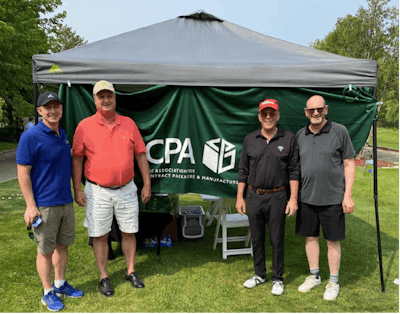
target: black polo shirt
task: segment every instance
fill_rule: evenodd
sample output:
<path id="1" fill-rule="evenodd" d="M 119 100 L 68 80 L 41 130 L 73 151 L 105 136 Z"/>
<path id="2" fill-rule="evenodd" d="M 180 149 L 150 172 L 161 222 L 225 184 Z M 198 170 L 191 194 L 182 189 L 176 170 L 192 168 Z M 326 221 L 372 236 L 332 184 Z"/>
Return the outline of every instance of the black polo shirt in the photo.
<path id="1" fill-rule="evenodd" d="M 271 189 L 289 185 L 289 181 L 294 180 L 299 181 L 300 177 L 299 158 L 298 147 L 295 135 L 289 131 L 287 131 L 278 126 L 278 130 L 274 137 L 268 142 L 261 132 L 261 128 L 248 134 L 244 140 L 238 170 L 238 181 L 246 184 L 258 189 Z"/>
<path id="2" fill-rule="evenodd" d="M 296 135 L 299 147 L 300 162 L 301 168 L 301 182 L 300 197 L 302 202 L 313 205 L 321 206 L 328 205 L 341 204 L 343 200 L 345 188 L 345 182 L 343 160 L 355 157 L 355 153 L 347 127 L 327 119 L 328 121 L 320 131 L 316 134 L 312 133 L 307 126 L 299 130 Z"/>

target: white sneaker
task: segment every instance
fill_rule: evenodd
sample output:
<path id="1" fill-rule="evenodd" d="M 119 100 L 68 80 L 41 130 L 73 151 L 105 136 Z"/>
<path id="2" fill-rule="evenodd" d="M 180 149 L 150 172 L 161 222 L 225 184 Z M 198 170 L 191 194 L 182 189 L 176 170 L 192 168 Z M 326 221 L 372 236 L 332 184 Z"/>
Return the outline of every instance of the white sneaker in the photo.
<path id="1" fill-rule="evenodd" d="M 272 286 L 271 294 L 276 295 L 278 296 L 283 294 L 284 290 L 284 285 L 282 281 L 273 281 L 273 288 Z"/>
<path id="2" fill-rule="evenodd" d="M 321 285 L 321 279 L 320 275 L 318 279 L 315 277 L 317 276 L 311 275 L 309 276 L 308 276 L 303 284 L 299 286 L 298 291 L 304 293 L 309 291 L 315 287 Z"/>
<path id="3" fill-rule="evenodd" d="M 331 301 L 337 300 L 336 299 L 339 293 L 339 285 L 340 284 L 329 281 L 325 289 L 325 292 L 323 296 L 324 300 Z"/>
<path id="4" fill-rule="evenodd" d="M 254 276 L 243 283 L 244 287 L 249 288 L 254 288 L 256 286 L 265 282 L 265 279 L 262 278 L 257 275 L 254 275 Z"/>

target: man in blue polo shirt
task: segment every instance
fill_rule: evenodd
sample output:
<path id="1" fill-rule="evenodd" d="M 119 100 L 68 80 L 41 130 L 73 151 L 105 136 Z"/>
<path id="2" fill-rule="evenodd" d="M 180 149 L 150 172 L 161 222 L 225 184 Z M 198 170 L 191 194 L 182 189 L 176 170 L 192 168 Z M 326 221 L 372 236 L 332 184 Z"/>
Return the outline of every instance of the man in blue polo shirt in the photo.
<path id="1" fill-rule="evenodd" d="M 19 184 L 27 205 L 24 217 L 27 226 L 31 227 L 37 216 L 41 217 L 43 222 L 33 230 L 37 244 L 37 256 L 36 263 L 38 272 L 44 288 L 44 292 L 41 301 L 50 311 L 60 311 L 64 306 L 59 296 L 66 296 L 76 298 L 83 296 L 83 292 L 70 286 L 65 279 L 65 273 L 68 256 L 68 246 L 74 244 L 75 222 L 72 193 L 70 184 L 72 167 L 71 148 L 65 132 L 59 125 L 62 114 L 63 106 L 57 95 L 52 92 L 44 92 L 39 96 L 37 112 L 43 117 L 36 127 L 30 129 L 22 134 L 17 150 L 16 160 Z M 52 265 L 54 266 L 55 280 L 53 285 L 51 284 L 52 274 Z"/>

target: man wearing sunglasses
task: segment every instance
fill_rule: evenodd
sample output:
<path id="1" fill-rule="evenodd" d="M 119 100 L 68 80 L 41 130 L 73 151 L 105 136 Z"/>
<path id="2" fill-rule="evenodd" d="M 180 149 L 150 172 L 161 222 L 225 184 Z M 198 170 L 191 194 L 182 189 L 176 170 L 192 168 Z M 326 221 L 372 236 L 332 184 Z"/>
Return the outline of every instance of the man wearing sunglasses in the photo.
<path id="1" fill-rule="evenodd" d="M 325 300 L 332 301 L 337 298 L 339 291 L 338 277 L 341 253 L 340 241 L 345 239 L 345 213 L 353 212 L 355 205 L 352 199 L 352 191 L 355 174 L 355 163 L 354 159 L 355 153 L 348 131 L 345 126 L 331 121 L 327 118 L 328 108 L 323 97 L 315 94 L 307 102 L 304 111 L 306 116 L 310 121 L 309 125 L 299 130 L 296 135 L 299 147 L 301 175 L 300 201 L 296 219 L 296 235 L 306 237 L 306 243 L 305 248 L 311 274 L 297 290 L 304 293 L 321 284 L 321 278 L 319 274 L 319 230 L 321 225 L 328 248 L 328 260 L 330 276 L 324 295 Z"/>
<path id="2" fill-rule="evenodd" d="M 284 291 L 283 277 L 284 265 L 284 237 L 286 213 L 289 217 L 295 214 L 298 207 L 297 200 L 300 175 L 298 149 L 295 134 L 285 130 L 277 125 L 280 117 L 278 101 L 272 99 L 267 99 L 259 104 L 258 118 L 261 124 L 261 128 L 250 133 L 244 139 L 238 171 L 239 172 L 236 208 L 240 214 L 246 213 L 246 204 L 243 197 L 247 186 L 247 211 L 249 220 L 253 251 L 255 273 L 253 277 L 245 281 L 243 285 L 247 288 L 252 288 L 265 282 L 266 278 L 265 251 L 265 241 L 266 223 L 268 227 L 269 235 L 272 249 L 272 278 L 273 284 L 271 294 L 280 296 Z"/>
<path id="3" fill-rule="evenodd" d="M 38 273 L 43 285 L 44 291 L 41 301 L 51 311 L 58 311 L 65 307 L 59 296 L 78 298 L 83 296 L 83 292 L 70 286 L 65 279 L 65 274 L 68 257 L 68 247 L 74 243 L 75 229 L 75 220 L 70 181 L 71 177 L 71 148 L 65 132 L 59 125 L 63 110 L 62 104 L 56 93 L 48 91 L 39 95 L 37 111 L 43 118 L 38 125 L 22 133 L 18 146 L 16 159 L 19 184 L 27 205 L 24 217 L 31 239 L 36 239 L 37 245 L 37 254 L 36 263 Z M 39 215 L 44 222 L 34 228 L 35 237 L 31 232 L 31 225 L 35 226 L 35 220 Z M 54 266 L 54 285 L 51 284 L 52 276 L 52 266 Z"/>

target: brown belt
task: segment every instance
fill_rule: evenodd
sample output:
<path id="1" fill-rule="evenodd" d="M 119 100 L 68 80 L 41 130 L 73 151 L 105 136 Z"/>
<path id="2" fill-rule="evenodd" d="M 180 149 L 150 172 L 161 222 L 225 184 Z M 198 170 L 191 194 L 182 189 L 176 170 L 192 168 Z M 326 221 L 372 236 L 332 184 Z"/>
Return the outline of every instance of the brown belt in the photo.
<path id="1" fill-rule="evenodd" d="M 266 190 L 261 189 L 257 189 L 249 185 L 248 184 L 249 189 L 253 190 L 256 194 L 262 195 L 265 194 L 269 194 L 277 192 L 281 190 L 285 189 L 285 186 L 284 186 L 277 188 Z"/>
<path id="2" fill-rule="evenodd" d="M 95 185 L 105 188 L 115 190 L 119 189 L 125 186 L 131 182 L 133 180 L 131 180 L 127 183 L 121 186 L 113 186 L 109 187 L 103 186 L 95 182 L 88 179 L 85 179 L 89 182 Z"/>

